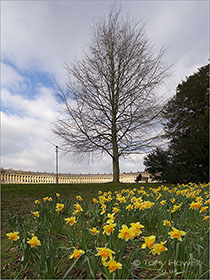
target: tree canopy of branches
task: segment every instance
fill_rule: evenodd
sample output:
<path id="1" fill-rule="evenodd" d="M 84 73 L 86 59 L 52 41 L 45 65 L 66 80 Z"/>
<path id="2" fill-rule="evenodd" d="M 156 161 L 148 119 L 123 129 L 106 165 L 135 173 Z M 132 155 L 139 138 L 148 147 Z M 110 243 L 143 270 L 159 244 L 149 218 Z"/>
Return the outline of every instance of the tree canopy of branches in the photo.
<path id="1" fill-rule="evenodd" d="M 207 65 L 198 69 L 198 72 L 190 76 L 177 87 L 176 95 L 169 101 L 163 112 L 165 135 L 170 141 L 169 148 L 165 151 L 158 149 L 146 157 L 145 160 L 146 170 L 154 174 L 159 174 L 160 179 L 166 181 L 175 183 L 180 182 L 206 182 L 210 179 L 208 178 L 209 154 L 209 87 L 209 65 Z"/>
<path id="2" fill-rule="evenodd" d="M 129 19 L 124 20 L 120 10 L 112 7 L 105 18 L 97 22 L 92 34 L 92 40 L 87 51 L 81 60 L 77 60 L 73 65 L 66 64 L 66 69 L 68 76 L 67 88 L 65 90 L 60 88 L 59 93 L 65 108 L 65 112 L 63 116 L 56 125 L 54 132 L 63 139 L 63 147 L 68 152 L 75 152 L 76 156 L 82 153 L 107 154 L 112 158 L 113 168 L 113 182 L 119 182 L 119 158 L 130 154 L 148 150 L 156 136 L 152 128 L 157 124 L 162 105 L 160 99 L 155 97 L 155 91 L 158 87 L 168 75 L 168 67 L 163 64 L 164 49 L 155 52 L 145 34 L 144 25 L 132 23 Z"/>

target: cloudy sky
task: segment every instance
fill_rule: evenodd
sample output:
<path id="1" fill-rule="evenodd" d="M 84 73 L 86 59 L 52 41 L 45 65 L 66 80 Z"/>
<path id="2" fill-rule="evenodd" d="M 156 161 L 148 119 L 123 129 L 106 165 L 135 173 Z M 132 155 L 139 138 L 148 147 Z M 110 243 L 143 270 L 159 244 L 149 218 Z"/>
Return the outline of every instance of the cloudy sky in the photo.
<path id="1" fill-rule="evenodd" d="M 52 76 L 62 85 L 66 79 L 64 67 L 64 62 L 72 63 L 75 58 L 79 59 L 90 41 L 90 36 L 95 20 L 105 15 L 113 1 L 17 1 L 1 1 L 1 165 L 5 168 L 53 172 L 55 168 L 55 149 L 48 141 L 61 145 L 59 141 L 52 132 L 53 124 L 59 116 L 59 109 L 53 89 Z M 164 91 L 170 96 L 174 95 L 177 84 L 187 76 L 194 73 L 200 67 L 208 63 L 209 49 L 209 1 L 118 1 L 121 5 L 124 16 L 128 15 L 136 21 L 143 19 L 147 35 L 157 49 L 162 46 L 168 49 L 165 58 L 166 64 L 173 64 L 173 74 L 166 83 Z M 59 154 L 59 166 L 60 172 L 80 173 L 103 173 L 112 171 L 111 161 L 108 157 L 89 163 L 85 158 L 75 162 L 72 155 Z M 139 171 L 144 170 L 142 156 L 138 155 L 125 160 L 121 159 L 120 166 L 121 172 Z"/>

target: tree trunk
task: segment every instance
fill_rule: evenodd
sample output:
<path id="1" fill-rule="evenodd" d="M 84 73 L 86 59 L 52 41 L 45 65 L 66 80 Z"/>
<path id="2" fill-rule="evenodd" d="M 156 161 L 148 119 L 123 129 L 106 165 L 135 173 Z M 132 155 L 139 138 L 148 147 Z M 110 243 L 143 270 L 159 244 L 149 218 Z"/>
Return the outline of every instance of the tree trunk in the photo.
<path id="1" fill-rule="evenodd" d="M 120 173 L 119 168 L 119 158 L 118 147 L 116 137 L 116 133 L 114 133 L 114 136 L 112 140 L 113 150 L 113 159 L 112 157 L 113 161 L 113 182 L 118 183 L 119 183 L 119 177 Z"/>
<path id="2" fill-rule="evenodd" d="M 116 111 L 114 107 L 115 107 L 113 102 L 113 106 L 112 121 L 112 143 L 113 157 L 112 155 L 113 163 L 113 182 L 115 183 L 119 183 L 119 173 L 120 175 L 119 166 L 119 158 L 118 145 L 117 140 L 116 117 Z"/>
<path id="3" fill-rule="evenodd" d="M 113 182 L 118 183 L 119 183 L 119 174 L 120 176 L 119 167 L 119 156 L 115 157 L 113 155 Z"/>

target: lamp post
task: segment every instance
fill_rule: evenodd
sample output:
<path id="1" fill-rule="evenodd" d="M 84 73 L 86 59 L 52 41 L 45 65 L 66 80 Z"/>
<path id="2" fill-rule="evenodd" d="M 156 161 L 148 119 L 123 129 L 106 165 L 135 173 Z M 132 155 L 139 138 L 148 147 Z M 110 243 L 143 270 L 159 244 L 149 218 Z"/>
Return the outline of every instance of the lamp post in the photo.
<path id="1" fill-rule="evenodd" d="M 56 184 L 60 183 L 59 182 L 58 177 L 58 146 L 54 144 L 54 143 L 49 140 L 45 138 L 45 140 L 56 148 L 55 151 L 56 153 L 55 158 L 56 172 Z"/>
<path id="2" fill-rule="evenodd" d="M 56 184 L 58 184 L 58 147 L 56 144 L 55 148 L 56 146 Z"/>

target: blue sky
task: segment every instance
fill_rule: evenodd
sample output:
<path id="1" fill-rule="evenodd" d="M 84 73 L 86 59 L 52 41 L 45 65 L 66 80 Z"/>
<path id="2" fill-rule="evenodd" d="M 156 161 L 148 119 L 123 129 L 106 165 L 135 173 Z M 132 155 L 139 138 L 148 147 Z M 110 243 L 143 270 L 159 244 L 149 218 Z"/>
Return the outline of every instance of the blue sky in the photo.
<path id="1" fill-rule="evenodd" d="M 46 139 L 60 145 L 60 141 L 52 132 L 53 124 L 59 117 L 61 108 L 56 99 L 54 90 L 53 77 L 62 85 L 66 82 L 66 75 L 63 62 L 73 63 L 74 59 L 82 57 L 83 51 L 87 49 L 87 45 L 90 41 L 90 34 L 95 20 L 105 15 L 112 1 L 1 1 L 1 8 L 1 143 L 2 165 L 6 168 L 47 171 L 51 172 L 55 171 L 54 160 L 54 148 Z M 165 58 L 166 64 L 173 64 L 173 74 L 167 81 L 162 89 L 170 97 L 174 95 L 176 87 L 185 77 L 192 74 L 200 67 L 208 63 L 209 49 L 209 1 L 118 1 L 121 5 L 124 15 L 128 15 L 135 20 L 144 20 L 146 32 L 152 43 L 157 49 L 162 46 L 168 49 Z M 107 157 L 93 162 L 85 159 L 77 161 L 70 155 L 64 155 L 60 152 L 60 171 L 75 173 L 98 173 L 111 172 L 112 168 L 111 160 Z M 143 161 L 143 155 L 132 156 L 128 159 L 122 159 L 120 163 L 122 173 L 126 172 L 144 170 Z"/>

